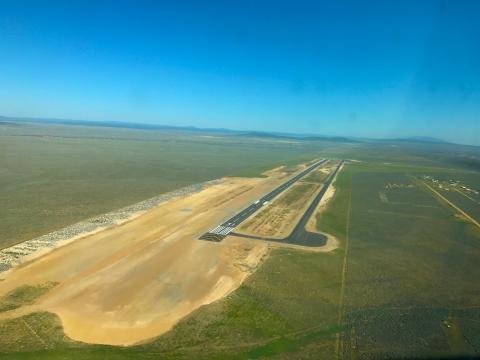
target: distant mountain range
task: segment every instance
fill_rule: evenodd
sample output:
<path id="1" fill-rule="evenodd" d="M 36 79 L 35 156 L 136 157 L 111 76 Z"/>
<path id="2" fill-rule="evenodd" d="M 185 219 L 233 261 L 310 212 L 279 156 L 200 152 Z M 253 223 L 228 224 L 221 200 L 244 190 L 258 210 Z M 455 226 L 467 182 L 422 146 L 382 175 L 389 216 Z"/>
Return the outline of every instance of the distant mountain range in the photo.
<path id="1" fill-rule="evenodd" d="M 311 136 L 313 135 L 293 134 L 287 133 L 265 132 L 250 131 L 244 132 L 240 132 L 236 131 L 233 136 L 252 137 L 262 138 L 279 139 L 291 140 L 308 141 L 321 141 L 344 142 L 355 143 L 360 141 L 351 138 L 335 136 L 323 136 L 319 135 Z"/>
<path id="2" fill-rule="evenodd" d="M 0 116 L 0 126 L 9 124 L 13 125 L 23 123 L 38 123 L 79 126 L 94 126 L 116 128 L 123 128 L 145 130 L 161 130 L 191 132 L 200 132 L 230 136 L 241 137 L 252 137 L 269 139 L 307 141 L 323 141 L 347 143 L 355 143 L 375 141 L 388 142 L 408 142 L 438 144 L 450 144 L 443 140 L 432 137 L 421 136 L 387 139 L 349 138 L 351 137 L 314 135 L 276 132 L 256 131 L 243 131 L 224 128 L 201 128 L 193 126 L 175 126 L 154 124 L 134 123 L 115 121 L 99 121 L 81 120 L 30 118 L 16 118 Z"/>
<path id="3" fill-rule="evenodd" d="M 415 136 L 411 137 L 400 138 L 390 139 L 393 141 L 417 142 L 426 143 L 428 143 L 447 144 L 448 142 L 437 138 L 424 136 Z"/>

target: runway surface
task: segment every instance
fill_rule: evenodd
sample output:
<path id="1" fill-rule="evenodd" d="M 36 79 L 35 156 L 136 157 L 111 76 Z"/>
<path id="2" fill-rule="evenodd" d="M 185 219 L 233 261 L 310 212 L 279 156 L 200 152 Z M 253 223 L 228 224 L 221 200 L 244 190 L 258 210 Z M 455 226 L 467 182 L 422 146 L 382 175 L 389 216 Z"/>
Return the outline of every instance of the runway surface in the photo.
<path id="1" fill-rule="evenodd" d="M 215 228 L 202 235 L 199 239 L 204 240 L 218 242 L 222 241 L 229 234 L 242 237 L 272 241 L 289 243 L 307 246 L 321 246 L 325 244 L 326 239 L 323 235 L 314 233 L 307 232 L 304 228 L 306 223 L 320 201 L 341 165 L 343 160 L 332 174 L 327 179 L 324 185 L 300 220 L 290 236 L 284 239 L 273 239 L 262 237 L 257 237 L 233 232 L 235 228 L 263 206 L 267 205 L 269 202 L 296 182 L 309 173 L 327 162 L 327 159 L 322 159 L 292 178 L 246 208 L 231 218 Z"/>
<path id="2" fill-rule="evenodd" d="M 341 166 L 342 166 L 344 162 L 343 159 L 333 172 L 329 175 L 322 188 L 303 215 L 302 217 L 288 237 L 281 239 L 257 236 L 231 232 L 231 235 L 247 238 L 254 239 L 264 240 L 268 241 L 312 247 L 317 247 L 325 245 L 327 240 L 326 236 L 321 234 L 307 231 L 305 227 L 307 223 L 335 177 Z"/>

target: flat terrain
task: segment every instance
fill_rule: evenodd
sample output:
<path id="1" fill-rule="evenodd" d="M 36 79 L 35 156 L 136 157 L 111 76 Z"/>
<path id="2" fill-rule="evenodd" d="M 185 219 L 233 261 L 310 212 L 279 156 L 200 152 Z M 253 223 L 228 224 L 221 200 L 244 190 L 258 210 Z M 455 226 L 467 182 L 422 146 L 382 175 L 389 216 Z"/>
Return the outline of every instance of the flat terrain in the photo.
<path id="1" fill-rule="evenodd" d="M 306 208 L 318 189 L 318 186 L 310 184 L 298 183 L 291 188 L 285 195 L 267 207 L 260 213 L 252 218 L 238 229 L 241 233 L 263 236 L 282 238 L 288 236 Z"/>
<path id="2" fill-rule="evenodd" d="M 350 173 L 352 190 L 349 221 L 347 236 L 349 246 L 345 264 L 344 293 L 341 312 L 346 328 L 341 338 L 339 350 L 345 358 L 359 358 L 364 359 L 393 356 L 402 357 L 432 357 L 474 354 L 480 350 L 479 326 L 480 290 L 475 284 L 480 272 L 476 263 L 480 257 L 480 230 L 462 219 L 455 210 L 446 205 L 412 178 L 419 175 L 400 169 L 386 166 L 382 169 L 370 170 L 368 166 L 353 167 Z"/>
<path id="3" fill-rule="evenodd" d="M 384 143 L 329 147 L 311 157 L 354 159 L 345 165 L 334 183 L 335 190 L 328 206 L 321 204 L 322 211 L 308 225 L 335 236 L 341 243 L 337 249 L 327 253 L 311 252 L 289 248 L 271 248 L 259 267 L 247 279 L 265 250 L 263 241 L 227 237 L 221 244 L 183 239 L 183 235 L 166 235 L 155 241 L 146 233 L 132 243 L 132 255 L 125 239 L 110 235 L 105 245 L 118 250 L 107 254 L 99 237 L 93 246 L 79 250 L 82 260 L 75 260 L 74 251 L 62 255 L 79 267 L 79 272 L 67 281 L 68 272 L 62 280 L 61 258 L 54 259 L 65 247 L 51 254 L 55 275 L 43 277 L 50 270 L 28 272 L 29 264 L 18 271 L 19 281 L 0 280 L 3 297 L 0 302 L 20 317 L 12 317 L 8 311 L 0 312 L 0 348 L 2 359 L 225 359 L 329 359 L 439 358 L 480 354 L 480 266 L 480 231 L 472 222 L 424 186 L 426 175 L 443 181 L 458 180 L 470 189 L 480 182 L 480 151 L 470 146 Z M 148 304 L 144 314 L 157 326 L 155 317 L 166 304 L 152 300 L 159 292 L 172 300 L 186 289 L 196 289 L 189 310 L 195 309 L 163 335 L 134 346 L 124 347 L 88 344 L 72 340 L 71 327 L 61 323 L 69 310 L 98 315 L 101 320 L 87 319 L 99 325 L 109 316 L 128 322 L 133 312 L 141 314 L 142 303 Z M 254 188 L 227 203 L 218 205 L 205 222 L 202 215 L 190 220 L 198 230 L 197 235 L 228 218 L 251 201 L 258 182 L 263 181 L 273 188 L 283 180 L 235 178 L 229 187 L 237 189 L 248 183 Z M 181 225 L 189 214 L 210 203 L 199 198 L 197 208 L 178 203 L 175 211 L 145 220 L 159 226 L 166 220 L 177 234 L 187 234 L 188 230 Z M 212 285 L 224 274 L 232 280 L 231 291 L 224 298 L 204 295 L 212 286 L 205 283 L 205 275 L 213 267 Z M 438 189 L 448 200 L 474 217 L 474 201 L 450 191 Z M 180 270 L 185 270 L 189 280 L 202 284 L 201 290 L 195 285 L 179 287 Z M 46 278 L 56 284 L 40 295 L 36 286 L 44 286 Z M 96 257 L 93 248 L 105 259 L 94 267 L 87 256 Z M 142 290 L 144 277 L 158 293 Z M 124 306 L 129 295 L 134 306 L 131 313 Z M 135 271 L 130 258 L 146 265 Z M 116 297 L 104 296 L 114 288 Z M 169 274 L 173 282 L 165 281 L 164 273 Z M 170 264 L 162 254 L 171 253 Z M 220 190 L 214 197 L 226 198 Z M 83 262 L 91 271 L 82 271 Z M 79 288 L 70 286 L 78 279 Z M 90 304 L 101 304 L 101 310 Z M 80 246 L 83 240 L 70 245 Z"/>
<path id="4" fill-rule="evenodd" d="M 251 204 L 238 213 L 224 221 L 222 224 L 210 230 L 201 236 L 200 239 L 210 241 L 220 242 L 225 236 L 231 233 L 248 218 L 256 214 L 264 208 L 268 207 L 272 201 L 276 201 L 278 197 L 287 192 L 301 180 L 306 176 L 310 174 L 329 160 L 323 158 L 322 160 L 314 161 L 313 164 L 308 165 L 304 165 L 302 170 L 292 176 L 286 181 Z"/>
<path id="5" fill-rule="evenodd" d="M 33 286 L 48 282 L 59 283 L 54 288 L 33 305 L 11 312 L 4 313 L 3 317 L 11 317 L 38 311 L 49 311 L 59 315 L 67 335 L 73 339 L 93 343 L 126 345 L 149 339 L 167 331 L 180 319 L 198 307 L 221 298 L 239 286 L 266 253 L 266 245 L 241 239 L 231 240 L 220 245 L 196 240 L 200 233 L 229 214 L 239 210 L 285 180 L 286 174 L 279 171 L 264 178 L 229 178 L 198 193 L 185 197 L 174 199 L 125 224 L 108 229 L 73 242 L 46 255 L 16 268 L 4 276 L 5 280 L 0 283 L 0 296 L 25 285 Z"/>
<path id="6" fill-rule="evenodd" d="M 184 186 L 227 176 L 260 176 L 264 171 L 283 165 L 292 165 L 318 158 L 320 149 L 335 145 L 320 142 L 304 143 L 244 137 L 238 138 L 223 135 L 172 131 L 158 131 L 78 126 L 2 123 L 0 130 L 0 248 L 39 236 L 96 215 L 108 212 Z"/>
<path id="7" fill-rule="evenodd" d="M 284 238 L 289 235 L 304 213 L 330 172 L 335 168 L 337 162 L 330 161 L 313 172 L 300 180 L 256 214 L 248 220 L 237 229 L 241 233 L 246 234 L 276 238 Z"/>

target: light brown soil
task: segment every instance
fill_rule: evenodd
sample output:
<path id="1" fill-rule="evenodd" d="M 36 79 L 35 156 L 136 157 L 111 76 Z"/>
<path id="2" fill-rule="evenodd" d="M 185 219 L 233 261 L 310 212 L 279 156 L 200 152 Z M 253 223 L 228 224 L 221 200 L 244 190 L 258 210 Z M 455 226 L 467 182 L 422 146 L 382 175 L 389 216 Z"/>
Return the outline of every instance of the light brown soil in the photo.
<path id="1" fill-rule="evenodd" d="M 336 168 L 339 162 L 331 161 L 325 165 L 314 171 L 303 179 L 289 188 L 271 203 L 264 207 L 256 214 L 239 227 L 237 231 L 244 234 L 282 239 L 288 236 L 293 230 L 295 226 L 321 188 L 321 182 L 317 181 L 321 178 L 326 179 L 326 176 L 318 176 L 321 174 L 328 174 Z M 333 195 L 333 186 L 330 186 L 319 205 L 316 212 L 320 211 L 325 207 L 329 200 Z M 298 193 L 296 198 L 292 201 L 287 200 L 299 186 L 304 187 L 304 191 Z M 306 226 L 309 231 L 316 231 L 315 224 Z M 316 221 L 314 215 L 309 222 Z M 308 180 L 314 180 L 313 182 Z"/>
<path id="2" fill-rule="evenodd" d="M 35 311 L 50 311 L 59 315 L 67 335 L 73 339 L 91 343 L 128 345 L 144 341 L 168 331 L 179 320 L 202 305 L 210 303 L 235 290 L 255 268 L 267 252 L 267 243 L 237 238 L 227 238 L 221 243 L 213 243 L 196 239 L 205 231 L 214 227 L 284 181 L 285 175 L 278 171 L 269 173 L 270 177 L 261 179 L 229 178 L 198 193 L 169 201 L 126 223 L 77 240 L 11 270 L 0 284 L 0 296 L 24 284 L 38 284 L 52 281 L 60 283 L 34 304 L 9 313 L 4 313 L 2 317 L 16 316 Z"/>
<path id="3" fill-rule="evenodd" d="M 284 238 L 289 235 L 321 187 L 317 184 L 296 183 L 288 189 L 270 204 L 263 207 L 259 212 L 249 219 L 241 226 L 237 229 L 239 233 L 261 236 L 266 236 L 274 238 Z M 292 191 L 302 190 L 293 201 L 286 201 L 287 198 Z"/>

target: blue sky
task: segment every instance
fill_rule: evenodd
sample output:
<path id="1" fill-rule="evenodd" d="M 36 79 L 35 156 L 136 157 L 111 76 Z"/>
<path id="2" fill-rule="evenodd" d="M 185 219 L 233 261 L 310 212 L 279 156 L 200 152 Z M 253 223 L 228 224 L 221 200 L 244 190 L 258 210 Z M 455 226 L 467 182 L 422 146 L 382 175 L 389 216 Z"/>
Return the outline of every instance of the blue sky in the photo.
<path id="1" fill-rule="evenodd" d="M 119 121 L 294 132 L 366 137 L 431 136 L 462 143 L 480 144 L 480 1 L 431 1 L 427 0 L 373 1 L 233 1 L 41 1 L 1 0 L 0 8 L 0 115 Z"/>

